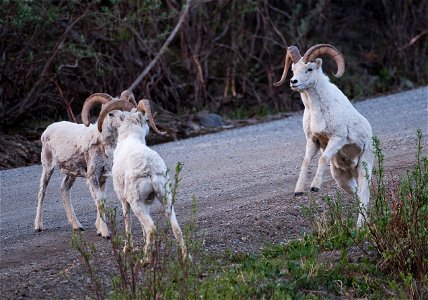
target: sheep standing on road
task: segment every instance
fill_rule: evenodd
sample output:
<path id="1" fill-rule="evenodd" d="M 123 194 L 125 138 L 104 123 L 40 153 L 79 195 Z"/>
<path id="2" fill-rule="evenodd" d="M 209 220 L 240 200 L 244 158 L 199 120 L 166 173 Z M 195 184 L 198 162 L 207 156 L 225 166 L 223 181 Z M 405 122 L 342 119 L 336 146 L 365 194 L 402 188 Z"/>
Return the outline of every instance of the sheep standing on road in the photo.
<path id="1" fill-rule="evenodd" d="M 101 93 L 92 94 L 85 102 L 82 111 L 82 120 L 85 125 L 65 121 L 54 123 L 48 126 L 41 137 L 42 145 L 41 160 L 43 169 L 40 181 L 40 189 L 38 195 L 38 203 L 35 220 L 35 230 L 40 232 L 43 228 L 42 211 L 47 186 L 56 165 L 65 176 L 61 186 L 61 197 L 70 223 L 75 230 L 82 230 L 82 226 L 75 214 L 70 198 L 70 190 L 75 181 L 76 177 L 84 177 L 95 202 L 97 210 L 96 226 L 98 234 L 104 237 L 108 237 L 109 233 L 104 216 L 101 211 L 100 206 L 105 197 L 105 187 L 106 179 L 110 175 L 113 158 L 113 152 L 116 146 L 117 138 L 117 131 L 112 123 L 106 122 L 97 126 L 89 124 L 89 111 L 94 105 L 102 104 L 101 116 L 105 108 L 110 107 L 120 100 L 128 103 L 128 110 L 137 106 L 132 92 L 125 90 L 118 99 L 107 94 Z"/>
<path id="2" fill-rule="evenodd" d="M 303 194 L 305 183 L 310 162 L 320 149 L 322 150 L 315 176 L 311 184 L 311 191 L 319 191 L 322 181 L 322 177 L 326 166 L 330 163 L 331 174 L 338 185 L 351 195 L 357 194 L 362 206 L 362 210 L 358 217 L 357 226 L 361 226 L 366 218 L 362 213 L 366 211 L 369 201 L 369 182 L 373 163 L 372 142 L 372 129 L 367 119 L 360 114 L 336 85 L 332 84 L 322 70 L 322 60 L 318 56 L 325 55 L 330 56 L 337 64 L 338 70 L 335 76 L 339 77 L 343 75 L 345 68 L 344 59 L 341 53 L 331 45 L 325 44 L 319 44 L 309 48 L 302 58 L 297 47 L 293 46 L 289 47 L 286 54 L 284 70 L 280 81 L 273 85 L 279 86 L 284 83 L 290 64 L 294 75 L 290 81 L 291 89 L 300 92 L 303 103 L 305 107 L 303 117 L 303 127 L 306 137 L 306 151 L 297 183 L 294 192 L 296 196 Z"/>
<path id="3" fill-rule="evenodd" d="M 131 232 L 130 207 L 139 220 L 145 235 L 145 253 L 149 254 L 150 245 L 156 231 L 156 228 L 149 212 L 150 207 L 153 203 L 155 198 L 162 202 L 165 212 L 166 217 L 170 220 L 174 235 L 178 242 L 183 260 L 187 258 L 187 252 L 183 237 L 182 232 L 177 221 L 172 201 L 172 196 L 171 183 L 167 172 L 167 168 L 163 160 L 158 153 L 146 146 L 145 137 L 148 134 L 149 128 L 146 123 L 151 114 L 150 106 L 148 100 L 144 99 L 139 102 L 137 110 L 129 112 L 117 110 L 109 113 L 107 109 L 104 119 L 100 117 L 99 122 L 118 123 L 118 142 L 114 154 L 112 173 L 114 188 L 122 205 L 126 232 L 129 236 Z M 130 246 L 125 245 L 125 250 Z"/>

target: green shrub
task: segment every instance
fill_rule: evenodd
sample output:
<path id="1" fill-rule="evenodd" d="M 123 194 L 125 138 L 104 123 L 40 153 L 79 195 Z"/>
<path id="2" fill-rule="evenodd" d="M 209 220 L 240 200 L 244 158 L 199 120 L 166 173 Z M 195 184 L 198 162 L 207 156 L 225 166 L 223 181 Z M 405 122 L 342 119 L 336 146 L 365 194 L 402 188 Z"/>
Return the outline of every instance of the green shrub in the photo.
<path id="1" fill-rule="evenodd" d="M 373 171 L 372 206 L 370 212 L 370 221 L 367 226 L 369 231 L 368 237 L 382 257 L 378 264 L 381 268 L 395 274 L 410 274 L 418 279 L 422 279 L 428 275 L 428 158 L 422 156 L 422 131 L 418 129 L 418 146 L 415 165 L 405 175 L 400 182 L 391 181 L 387 184 L 382 164 L 383 158 L 378 140 L 374 139 L 375 152 L 378 158 L 378 166 Z"/>

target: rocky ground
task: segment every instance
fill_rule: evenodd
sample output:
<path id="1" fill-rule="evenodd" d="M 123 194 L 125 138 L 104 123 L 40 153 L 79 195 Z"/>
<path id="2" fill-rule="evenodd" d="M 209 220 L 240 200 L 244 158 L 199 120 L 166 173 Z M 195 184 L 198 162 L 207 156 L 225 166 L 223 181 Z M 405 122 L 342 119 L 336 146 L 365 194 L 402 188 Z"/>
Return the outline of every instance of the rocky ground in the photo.
<path id="1" fill-rule="evenodd" d="M 300 237 L 303 232 L 310 230 L 308 222 L 301 210 L 313 200 L 319 203 L 322 195 L 337 195 L 337 188 L 327 171 L 321 193 L 309 193 L 301 197 L 293 197 L 293 191 L 304 153 L 305 141 L 301 125 L 302 112 L 278 120 L 152 146 L 165 160 L 172 170 L 178 161 L 183 162 L 182 180 L 176 203 L 177 218 L 182 225 L 189 222 L 192 208 L 191 199 L 194 194 L 197 199 L 197 233 L 204 236 L 204 252 L 222 256 L 227 249 L 233 252 L 257 252 L 267 244 L 283 242 Z M 71 232 L 58 192 L 61 179 L 59 172 L 55 173 L 48 188 L 44 212 L 45 231 L 37 233 L 33 232 L 33 224 L 41 165 L 35 165 L 28 167 L 0 171 L 1 189 L 0 234 L 1 238 L 0 287 L 3 299 L 45 299 L 49 298 L 72 299 L 82 299 L 89 294 L 88 279 L 79 256 L 70 246 Z M 428 87 L 360 102 L 354 105 L 371 122 L 374 133 L 381 140 L 385 161 L 385 170 L 389 177 L 397 177 L 413 164 L 416 150 L 416 128 L 422 128 L 426 147 L 428 135 L 427 99 Z M 84 237 L 96 245 L 98 258 L 107 277 L 114 272 L 110 242 L 97 236 L 95 230 L 95 209 L 84 181 L 79 179 L 72 190 L 72 199 L 77 216 L 85 228 Z M 108 207 L 119 207 L 110 185 L 108 195 Z M 133 229 L 135 240 L 142 240 L 141 229 L 134 218 Z M 152 212 L 156 223 L 163 218 L 158 204 Z M 317 164 L 313 161 L 309 177 L 313 176 Z M 351 200 L 345 197 L 345 203 Z M 424 154 L 428 153 L 425 147 Z"/>

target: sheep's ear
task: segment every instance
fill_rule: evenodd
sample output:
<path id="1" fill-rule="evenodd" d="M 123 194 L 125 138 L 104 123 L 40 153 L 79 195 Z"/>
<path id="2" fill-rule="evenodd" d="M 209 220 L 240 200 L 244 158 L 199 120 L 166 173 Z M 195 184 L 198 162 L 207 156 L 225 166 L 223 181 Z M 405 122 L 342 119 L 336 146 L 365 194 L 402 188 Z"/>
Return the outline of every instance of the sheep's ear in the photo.
<path id="1" fill-rule="evenodd" d="M 317 68 L 321 68 L 322 64 L 322 59 L 321 58 L 317 58 L 315 61 Z"/>

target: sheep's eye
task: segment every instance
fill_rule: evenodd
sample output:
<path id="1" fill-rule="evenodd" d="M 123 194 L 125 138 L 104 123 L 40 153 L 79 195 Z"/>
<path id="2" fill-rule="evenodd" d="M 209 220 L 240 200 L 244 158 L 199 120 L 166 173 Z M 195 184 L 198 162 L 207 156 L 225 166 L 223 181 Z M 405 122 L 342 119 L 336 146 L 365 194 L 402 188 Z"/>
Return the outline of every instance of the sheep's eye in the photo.
<path id="1" fill-rule="evenodd" d="M 111 117 L 113 116 L 113 113 L 111 113 L 107 114 Z"/>
<path id="2" fill-rule="evenodd" d="M 312 72 L 313 70 L 314 69 L 311 68 L 307 69 L 307 72 Z"/>

